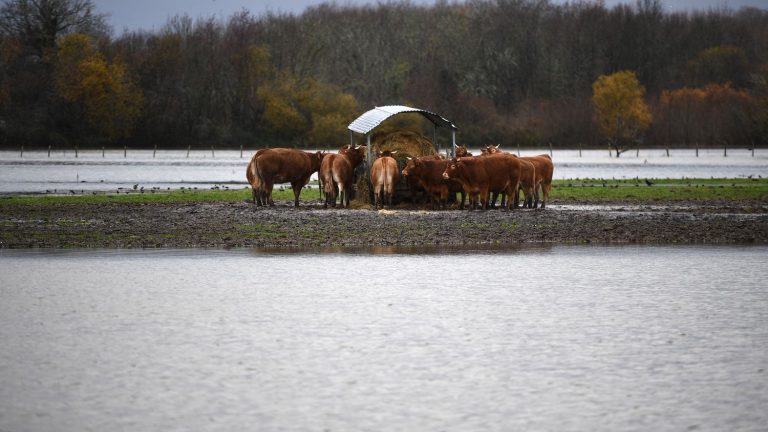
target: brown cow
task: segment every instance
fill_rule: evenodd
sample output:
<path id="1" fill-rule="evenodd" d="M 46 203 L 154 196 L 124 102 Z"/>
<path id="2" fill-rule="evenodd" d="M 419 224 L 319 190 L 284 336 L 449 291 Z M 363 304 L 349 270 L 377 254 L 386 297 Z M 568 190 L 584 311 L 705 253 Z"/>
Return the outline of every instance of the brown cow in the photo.
<path id="1" fill-rule="evenodd" d="M 410 193 L 411 202 L 416 203 L 421 203 L 426 200 L 433 201 L 432 195 L 424 188 L 419 180 L 414 175 L 404 175 L 404 177 Z M 444 158 L 440 155 L 430 155 L 426 156 L 422 156 L 417 158 L 422 161 L 427 160 L 440 160 Z M 418 192 L 421 196 L 416 196 Z M 409 160 L 412 158 L 406 158 Z"/>
<path id="2" fill-rule="evenodd" d="M 554 166 L 551 157 L 547 154 L 542 154 L 537 156 L 521 157 L 520 159 L 531 162 L 535 166 L 536 176 L 534 188 L 534 199 L 533 208 L 538 207 L 539 197 L 539 187 L 541 190 L 541 209 L 545 208 L 545 204 L 549 196 L 551 188 Z"/>
<path id="3" fill-rule="evenodd" d="M 526 197 L 526 205 L 530 208 L 537 208 L 539 200 L 539 188 L 542 192 L 541 208 L 544 208 L 550 192 L 554 166 L 550 156 L 546 154 L 542 154 L 537 156 L 520 157 L 521 160 L 532 163 L 534 167 L 534 182 L 532 190 L 533 196 L 533 203 L 528 199 L 529 193 L 524 190 Z M 483 154 L 493 154 L 504 153 L 499 148 L 498 144 L 495 146 L 489 145 L 481 150 Z M 525 171 L 523 174 L 524 178 L 528 178 L 528 175 Z M 521 182 L 521 186 L 525 188 L 525 184 Z"/>
<path id="4" fill-rule="evenodd" d="M 379 157 L 373 163 L 371 169 L 371 183 L 373 188 L 374 198 L 374 209 L 378 209 L 378 205 L 380 202 L 383 209 L 385 201 L 391 208 L 392 200 L 400 175 L 398 168 L 397 161 L 391 156 L 397 153 L 396 151 L 392 152 L 386 150 L 379 153 Z"/>
<path id="5" fill-rule="evenodd" d="M 470 153 L 466 147 L 467 146 L 457 146 L 455 152 L 455 157 L 466 157 L 473 156 L 471 152 Z"/>
<path id="6" fill-rule="evenodd" d="M 299 206 L 299 195 L 313 173 L 318 171 L 325 154 L 321 152 L 311 153 L 292 149 L 276 148 L 274 149 L 265 149 L 256 159 L 256 166 L 255 173 L 263 191 L 263 198 L 273 207 L 274 203 L 271 196 L 274 184 L 287 182 L 291 184 L 295 198 L 295 207 Z"/>
<path id="7" fill-rule="evenodd" d="M 481 154 L 484 155 L 493 154 L 497 153 L 502 152 L 499 148 L 500 144 L 496 144 L 498 145 L 486 145 L 485 147 L 481 148 Z"/>
<path id="8" fill-rule="evenodd" d="M 501 154 L 492 156 L 484 157 L 456 158 L 452 159 L 443 173 L 443 178 L 457 180 L 462 186 L 466 193 L 470 194 L 470 210 L 479 206 L 482 209 L 487 209 L 489 191 L 503 191 L 512 197 L 519 184 L 521 171 L 520 162 L 517 158 L 507 154 Z"/>
<path id="9" fill-rule="evenodd" d="M 361 163 L 365 156 L 366 146 L 359 146 L 351 148 L 347 146 L 341 149 L 338 154 L 331 154 L 326 156 L 323 160 L 320 170 L 319 178 L 322 183 L 325 194 L 325 201 L 324 206 L 326 209 L 329 203 L 335 208 L 337 194 L 339 195 L 341 204 L 349 207 L 351 196 L 355 168 Z"/>
<path id="10" fill-rule="evenodd" d="M 446 167 L 449 161 L 437 156 L 424 156 L 424 157 L 408 159 L 406 165 L 402 171 L 402 175 L 408 179 L 409 185 L 412 182 L 422 187 L 427 193 L 434 208 L 446 208 L 449 193 L 461 192 L 461 201 L 460 208 L 463 209 L 465 201 L 465 195 L 462 186 L 454 181 L 447 181 L 443 179 L 442 174 Z"/>

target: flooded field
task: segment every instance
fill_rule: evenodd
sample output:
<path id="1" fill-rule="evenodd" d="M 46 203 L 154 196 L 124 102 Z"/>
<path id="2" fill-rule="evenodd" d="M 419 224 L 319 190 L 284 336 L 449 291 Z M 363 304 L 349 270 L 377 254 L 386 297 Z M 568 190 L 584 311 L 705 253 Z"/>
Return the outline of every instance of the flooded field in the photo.
<path id="1" fill-rule="evenodd" d="M 244 171 L 252 152 L 244 152 L 241 159 L 239 151 L 194 151 L 187 157 L 187 151 L 169 151 L 129 150 L 125 158 L 122 150 L 102 151 L 79 151 L 77 158 L 72 150 L 65 152 L 52 152 L 49 158 L 48 152 L 0 152 L 0 193 L 66 193 L 70 190 L 81 191 L 113 191 L 138 187 L 167 189 L 224 187 L 235 188 L 246 187 Z M 722 149 L 701 150 L 698 158 L 693 150 L 672 150 L 669 158 L 662 149 L 627 152 L 619 158 L 609 156 L 606 150 L 596 151 L 561 150 L 552 153 L 556 168 L 554 173 L 555 179 L 604 178 L 608 179 L 655 178 L 735 178 L 753 176 L 768 177 L 768 150 L 759 149 L 754 153 L 745 149 L 731 149 L 725 158 Z M 549 151 L 542 149 L 523 151 L 522 155 L 541 154 Z M 476 155 L 480 150 L 471 149 Z"/>
<path id="2" fill-rule="evenodd" d="M 283 250 L 0 250 L 0 431 L 162 430 L 716 430 L 762 431 L 768 422 L 768 288 L 767 247 L 548 247 L 487 249 L 481 246 L 468 249 L 342 249 L 289 253 Z"/>

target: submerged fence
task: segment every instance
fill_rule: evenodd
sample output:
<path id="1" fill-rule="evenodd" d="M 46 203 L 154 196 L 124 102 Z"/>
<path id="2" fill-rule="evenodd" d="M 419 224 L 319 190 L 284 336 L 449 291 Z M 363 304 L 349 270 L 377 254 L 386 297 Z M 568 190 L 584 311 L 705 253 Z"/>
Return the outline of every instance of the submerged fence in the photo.
<path id="1" fill-rule="evenodd" d="M 221 147 L 217 149 L 214 145 L 210 145 L 210 150 L 199 148 L 193 149 L 191 145 L 186 148 L 160 149 L 155 144 L 151 149 L 143 148 L 135 148 L 130 151 L 152 151 L 152 158 L 156 157 L 158 150 L 166 152 L 173 151 L 186 152 L 186 158 L 189 158 L 192 152 L 210 152 L 212 158 L 216 157 L 216 151 L 222 151 L 226 152 L 239 151 L 239 158 L 245 158 L 249 152 L 253 152 L 264 147 L 256 147 L 249 149 L 242 145 L 238 147 Z M 664 150 L 667 157 L 671 157 L 671 152 L 680 151 L 695 151 L 695 157 L 699 157 L 701 150 L 713 150 L 720 149 L 720 147 L 701 147 L 697 145 L 693 147 L 647 147 L 643 148 L 635 147 L 628 149 L 620 150 L 620 154 L 629 154 L 634 151 L 635 157 L 639 157 L 641 151 L 646 152 L 656 150 Z M 546 150 L 553 158 L 556 151 L 578 151 L 579 157 L 582 157 L 584 149 L 580 142 L 576 148 L 569 147 L 555 148 L 550 142 Z M 737 146 L 729 147 L 725 143 L 722 148 L 724 157 L 728 157 L 728 151 L 744 149 L 750 152 L 753 158 L 755 154 L 755 146 Z M 81 149 L 76 145 L 70 148 L 54 149 L 50 144 L 47 148 L 47 157 L 51 157 L 51 151 L 74 152 L 74 157 L 78 159 Z M 522 150 L 529 151 L 541 150 L 541 148 L 521 148 L 518 143 L 515 150 L 518 155 L 522 154 Z M 103 145 L 100 149 L 102 158 L 106 158 L 106 151 L 120 150 L 120 148 L 106 149 Z M 30 151 L 22 144 L 19 149 L 19 157 L 23 158 L 25 153 Z M 127 158 L 129 153 L 129 146 L 122 146 L 123 158 Z M 607 150 L 609 157 L 613 157 L 616 149 L 609 146 Z M 99 149 L 90 148 L 84 151 L 99 151 Z M 504 147 L 504 151 L 512 151 L 512 148 Z M 319 149 L 300 148 L 308 151 Z M 319 150 L 334 151 L 329 148 Z M 591 147 L 585 150 L 598 150 Z M 619 159 L 620 155 L 615 156 Z"/>

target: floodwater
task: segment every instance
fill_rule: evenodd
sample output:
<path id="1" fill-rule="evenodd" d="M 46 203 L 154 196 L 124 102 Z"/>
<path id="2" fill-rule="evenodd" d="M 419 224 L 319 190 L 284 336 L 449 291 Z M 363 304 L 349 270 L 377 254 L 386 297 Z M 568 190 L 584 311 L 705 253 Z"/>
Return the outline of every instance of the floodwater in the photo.
<path id="1" fill-rule="evenodd" d="M 244 152 L 241 159 L 239 151 L 191 152 L 188 158 L 185 151 L 129 150 L 125 156 L 122 150 L 106 151 L 103 155 L 101 150 L 80 151 L 77 156 L 71 151 L 53 151 L 49 157 L 47 151 L 21 152 L 0 151 L 0 193 L 58 193 L 104 191 L 139 188 L 179 189 L 184 188 L 242 188 L 246 186 L 245 170 L 252 152 Z M 558 150 L 553 152 L 556 179 L 613 178 L 617 179 L 650 178 L 711 178 L 768 177 L 768 149 L 757 149 L 754 154 L 747 149 L 730 149 L 724 158 L 722 149 L 701 150 L 697 158 L 694 150 L 672 150 L 668 158 L 664 149 L 625 152 L 620 158 L 609 156 L 607 150 L 599 151 Z M 549 152 L 542 149 L 523 151 L 522 156 Z M 476 155 L 480 150 L 471 149 Z"/>
<path id="2" fill-rule="evenodd" d="M 580 247 L 573 246 L 518 249 L 369 250 L 306 252 L 231 250 L 86 250 L 63 251 L 0 251 L 0 431 L 295 430 L 456 430 L 649 431 L 713 430 L 764 431 L 768 421 L 768 247 Z"/>

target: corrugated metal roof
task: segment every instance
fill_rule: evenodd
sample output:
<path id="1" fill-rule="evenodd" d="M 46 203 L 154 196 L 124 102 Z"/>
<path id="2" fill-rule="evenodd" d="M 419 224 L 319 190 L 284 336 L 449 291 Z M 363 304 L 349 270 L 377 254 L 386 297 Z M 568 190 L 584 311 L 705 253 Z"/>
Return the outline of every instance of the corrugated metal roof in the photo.
<path id="1" fill-rule="evenodd" d="M 348 129 L 361 134 L 367 134 L 385 120 L 396 114 L 413 112 L 422 114 L 424 116 L 437 126 L 446 127 L 456 130 L 456 126 L 448 120 L 433 112 L 421 109 L 397 105 L 377 107 L 363 114 L 349 124 Z"/>

